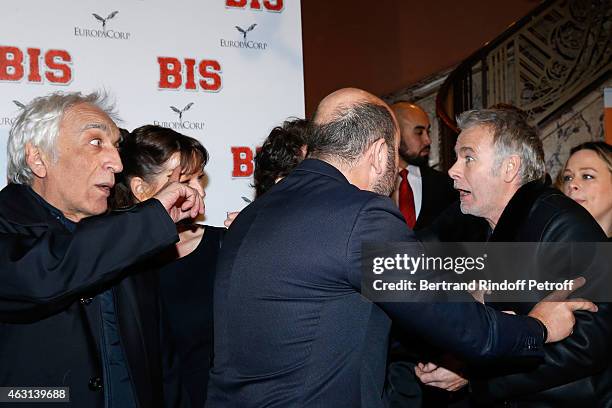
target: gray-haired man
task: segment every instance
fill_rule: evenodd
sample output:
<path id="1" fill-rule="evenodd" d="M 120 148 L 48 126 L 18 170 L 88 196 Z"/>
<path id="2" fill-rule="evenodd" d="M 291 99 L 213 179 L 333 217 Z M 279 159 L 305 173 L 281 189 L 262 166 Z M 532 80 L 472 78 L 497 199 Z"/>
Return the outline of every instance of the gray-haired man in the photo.
<path id="1" fill-rule="evenodd" d="M 545 183 L 544 151 L 536 129 L 529 125 L 525 114 L 516 108 L 508 108 L 468 111 L 459 116 L 458 123 L 462 130 L 456 144 L 457 161 L 448 172 L 460 194 L 461 212 L 486 219 L 490 228 L 488 241 L 493 242 L 591 242 L 605 241 L 605 235 L 597 223 L 584 208 Z M 521 373 L 521 367 L 503 367 L 483 379 L 472 381 L 471 389 L 475 398 L 486 406 L 517 406 L 524 407 L 563 406 L 609 406 L 612 393 L 612 373 L 610 341 L 612 334 L 612 315 L 609 303 L 600 303 L 598 314 L 576 314 L 576 324 L 572 333 L 566 340 L 545 346 L 545 360 L 534 369 Z M 465 385 L 466 381 L 450 371 L 432 364 L 417 367 L 417 374 L 424 383 L 453 391 Z M 531 303 L 517 303 L 503 305 L 520 315 L 528 312 Z"/>
<path id="2" fill-rule="evenodd" d="M 174 223 L 184 218 L 197 216 L 204 208 L 198 192 L 177 183 L 170 184 L 153 199 L 120 214 L 96 217 L 107 212 L 107 200 L 114 183 L 114 174 L 123 170 L 117 149 L 120 133 L 112 119 L 113 113 L 99 94 L 57 93 L 35 99 L 24 108 L 11 129 L 8 145 L 8 175 L 11 183 L 0 192 L 0 362 L 0 386 L 19 388 L 30 386 L 69 387 L 72 407 L 161 407 L 163 403 L 159 356 L 159 340 L 145 336 L 150 324 L 159 325 L 158 310 L 139 303 L 135 286 L 124 282 L 126 267 L 175 242 L 177 235 Z M 127 349 L 137 343 L 139 349 Z"/>

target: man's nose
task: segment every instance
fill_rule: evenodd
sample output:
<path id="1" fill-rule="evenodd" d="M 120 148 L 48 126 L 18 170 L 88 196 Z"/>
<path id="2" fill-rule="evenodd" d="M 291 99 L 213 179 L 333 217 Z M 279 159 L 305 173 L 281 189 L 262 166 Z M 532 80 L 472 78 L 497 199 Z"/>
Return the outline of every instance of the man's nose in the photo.
<path id="1" fill-rule="evenodd" d="M 459 164 L 459 160 L 457 160 L 454 164 L 448 171 L 449 176 L 454 180 L 456 180 L 460 178 L 461 172 L 460 174 Z"/>
<path id="2" fill-rule="evenodd" d="M 119 153 L 116 147 L 110 147 L 109 151 L 104 164 L 104 168 L 108 170 L 113 173 L 120 173 L 123 169 L 123 167 Z"/>
<path id="3" fill-rule="evenodd" d="M 426 146 L 430 146 L 432 142 L 431 138 L 431 134 L 429 130 L 424 130 L 426 131 L 422 134 L 424 135 L 423 141 Z"/>

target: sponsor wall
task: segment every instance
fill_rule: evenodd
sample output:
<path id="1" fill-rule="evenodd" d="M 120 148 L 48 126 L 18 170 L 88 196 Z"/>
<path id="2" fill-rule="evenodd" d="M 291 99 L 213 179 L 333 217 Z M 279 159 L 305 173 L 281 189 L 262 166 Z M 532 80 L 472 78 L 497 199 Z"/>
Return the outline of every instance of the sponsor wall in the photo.
<path id="1" fill-rule="evenodd" d="M 6 143 L 10 126 L 21 107 L 34 97 L 56 91 L 90 91 L 104 89 L 113 96 L 124 127 L 130 130 L 146 123 L 169 127 L 200 140 L 210 153 L 211 159 L 207 167 L 206 223 L 221 226 L 227 211 L 241 210 L 246 204 L 242 197 L 252 198 L 253 154 L 272 128 L 287 118 L 304 116 L 300 0 L 134 0 L 126 1 L 58 0 L 51 2 L 25 0 L 4 5 L 0 20 L 0 187 L 6 184 Z"/>

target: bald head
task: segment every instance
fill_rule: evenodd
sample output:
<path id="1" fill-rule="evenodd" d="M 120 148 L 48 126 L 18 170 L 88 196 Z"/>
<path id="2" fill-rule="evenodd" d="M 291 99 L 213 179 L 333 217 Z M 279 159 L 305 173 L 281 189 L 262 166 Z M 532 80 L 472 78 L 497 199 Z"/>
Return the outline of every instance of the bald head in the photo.
<path id="1" fill-rule="evenodd" d="M 391 106 L 399 125 L 401 135 L 399 152 L 400 156 L 400 165 L 403 167 L 409 164 L 420 166 L 427 165 L 430 149 L 431 141 L 430 134 L 431 126 L 428 115 L 422 108 L 415 104 L 407 102 L 399 102 Z"/>
<path id="2" fill-rule="evenodd" d="M 368 103 L 382 106 L 388 109 L 388 106 L 379 98 L 363 90 L 355 88 L 343 88 L 332 93 L 324 98 L 319 104 L 313 118 L 313 122 L 318 125 L 328 123 L 338 119 L 340 115 L 356 105 Z"/>
<path id="3" fill-rule="evenodd" d="M 346 88 L 334 92 L 322 100 L 318 106 L 313 119 L 313 129 L 309 143 L 309 156 L 329 161 L 342 162 L 348 165 L 355 162 L 368 148 L 375 141 L 382 139 L 390 146 L 395 146 L 395 139 L 397 131 L 397 125 L 391 109 L 379 98 L 363 90 L 352 88 Z"/>
<path id="4" fill-rule="evenodd" d="M 392 111 L 382 100 L 367 92 L 352 87 L 335 91 L 321 101 L 314 116 L 308 145 L 310 157 L 325 161 L 338 169 L 350 183 L 362 189 L 371 191 L 388 196 L 393 190 L 397 165 L 397 149 L 399 142 L 399 131 Z"/>

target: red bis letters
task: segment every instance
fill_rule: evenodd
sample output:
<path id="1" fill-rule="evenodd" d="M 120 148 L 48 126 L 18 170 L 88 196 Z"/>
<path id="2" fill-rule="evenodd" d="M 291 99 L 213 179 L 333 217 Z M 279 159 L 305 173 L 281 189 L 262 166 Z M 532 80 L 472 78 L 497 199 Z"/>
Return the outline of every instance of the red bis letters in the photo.
<path id="1" fill-rule="evenodd" d="M 197 66 L 198 73 L 201 78 L 196 82 L 196 59 L 184 58 L 184 66 L 178 58 L 170 57 L 158 57 L 158 61 L 160 72 L 159 89 L 178 89 L 182 87 L 189 90 L 196 90 L 199 86 L 202 90 L 212 92 L 219 91 L 222 84 L 221 73 L 221 66 L 217 60 L 201 60 Z"/>
<path id="2" fill-rule="evenodd" d="M 233 158 L 233 162 L 232 177 L 248 177 L 252 175 L 254 170 L 254 165 L 253 161 L 254 157 L 253 152 L 250 147 L 242 146 L 236 146 L 231 148 Z"/>
<path id="3" fill-rule="evenodd" d="M 255 149 L 255 153 L 249 146 L 232 146 L 231 149 L 233 161 L 232 177 L 237 178 L 245 177 L 249 177 L 253 175 L 254 169 L 254 155 L 261 150 L 261 146 L 257 146 Z"/>
<path id="4" fill-rule="evenodd" d="M 72 57 L 67 51 L 54 49 L 45 51 L 43 60 L 44 64 L 41 70 L 41 55 L 43 55 L 43 50 L 36 48 L 27 48 L 24 53 L 19 47 L 8 46 L 0 46 L 0 81 L 11 81 L 18 82 L 22 80 L 25 76 L 28 82 L 37 83 L 41 83 L 44 70 L 44 76 L 48 82 L 56 84 L 68 84 L 72 79 L 72 70 L 69 64 L 72 62 Z"/>
<path id="5" fill-rule="evenodd" d="M 251 9 L 260 10 L 262 9 L 262 4 L 265 9 L 269 11 L 280 12 L 283 8 L 283 0 L 226 0 L 226 7 L 237 8 L 244 8 L 248 5 Z"/>

